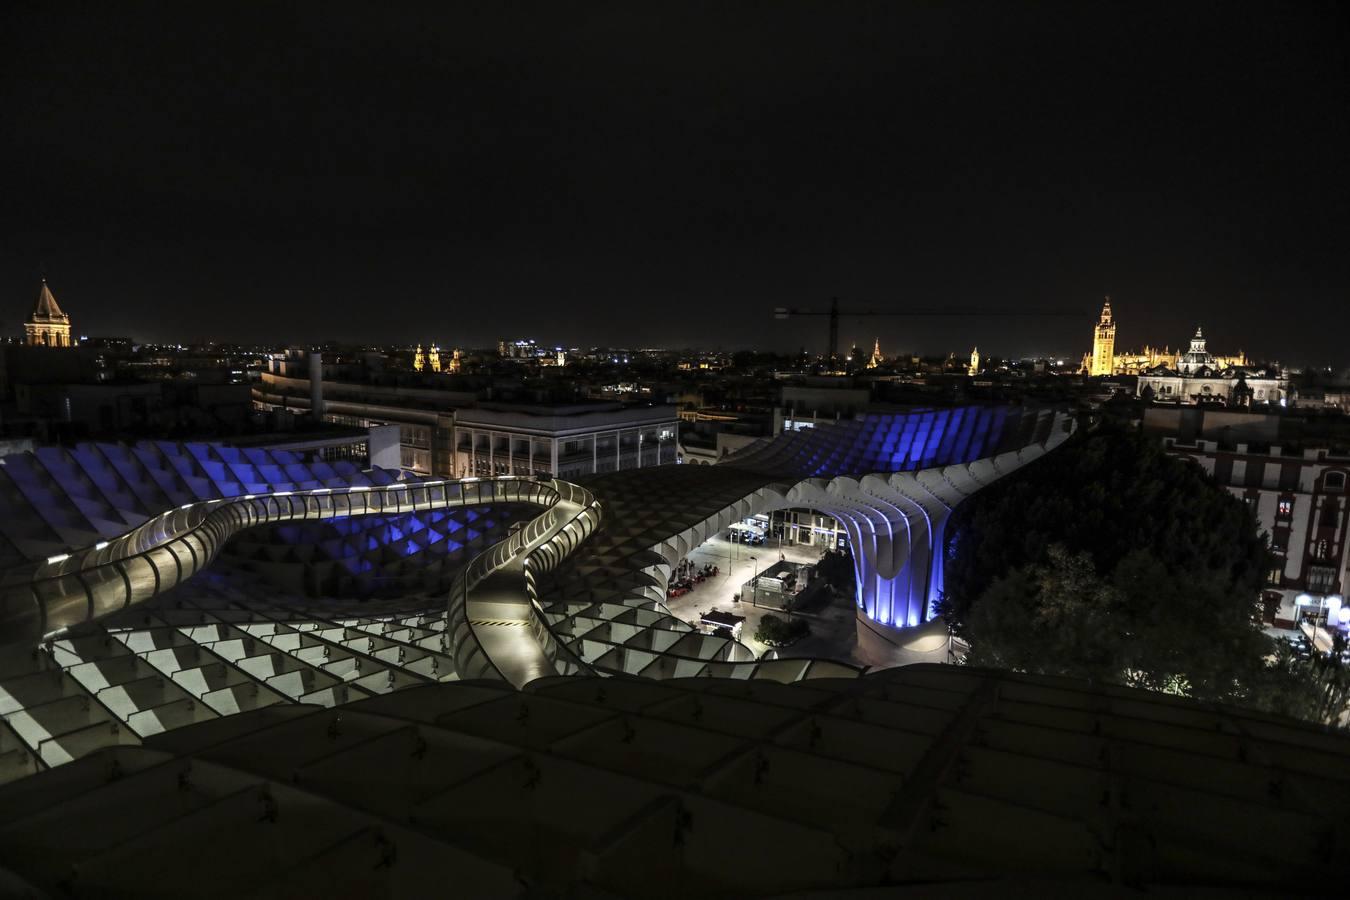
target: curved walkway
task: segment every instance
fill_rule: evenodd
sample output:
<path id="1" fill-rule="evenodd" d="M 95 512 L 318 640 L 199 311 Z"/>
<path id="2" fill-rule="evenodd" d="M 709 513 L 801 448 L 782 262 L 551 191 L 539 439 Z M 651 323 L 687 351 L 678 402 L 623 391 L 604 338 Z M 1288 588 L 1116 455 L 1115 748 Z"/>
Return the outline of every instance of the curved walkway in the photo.
<path id="1" fill-rule="evenodd" d="M 451 586 L 446 605 L 446 637 L 458 677 L 500 679 L 519 686 L 544 675 L 598 671 L 664 678 L 708 674 L 781 679 L 857 674 L 856 668 L 822 661 L 761 659 L 739 642 L 701 633 L 671 615 L 663 602 L 672 565 L 714 532 L 751 513 L 796 504 L 826 509 L 844 519 L 857 552 L 859 608 L 881 624 L 917 624 L 924 619 L 940 576 L 943 523 L 954 505 L 986 483 L 1048 451 L 1067 436 L 1069 421 L 1052 410 L 974 409 L 870 417 L 810 433 L 787 435 L 711 469 L 672 466 L 615 473 L 593 481 L 605 507 L 607 526 L 582 555 L 574 551 L 600 526 L 602 504 L 590 491 L 567 482 L 514 477 L 285 490 L 185 503 L 92 547 L 5 572 L 0 586 L 0 649 L 31 649 L 45 637 L 154 597 L 207 567 L 230 538 L 246 528 L 283 521 L 416 512 L 485 503 L 521 502 L 545 508 L 541 514 L 470 561 Z M 538 581 L 566 560 L 566 567 L 552 573 L 541 604 Z"/>
<path id="2" fill-rule="evenodd" d="M 544 507 L 544 511 L 513 534 L 474 557 L 452 584 L 447 605 L 448 629 L 457 670 L 462 678 L 499 678 L 518 687 L 540 676 L 574 673 L 588 668 L 558 644 L 540 615 L 534 584 L 535 573 L 550 570 L 575 550 L 600 522 L 600 508 L 592 494 L 567 482 L 508 476 L 498 478 L 400 483 L 381 487 L 326 488 L 204 500 L 163 512 L 122 535 L 84 549 L 6 571 L 0 581 L 0 649 L 26 650 L 69 628 L 149 600 L 207 568 L 230 538 L 248 528 L 287 521 L 404 513 L 486 504 L 523 503 Z"/>
<path id="3" fill-rule="evenodd" d="M 549 482 L 557 494 L 549 509 L 508 538 L 478 555 L 452 585 L 447 610 L 452 653 L 461 678 L 499 678 L 519 687 L 539 677 L 572 673 L 588 668 L 557 643 L 542 616 L 534 585 L 535 571 L 550 568 L 575 550 L 600 522 L 600 509 L 592 494 L 567 482 Z"/>
<path id="4" fill-rule="evenodd" d="M 277 522 L 381 514 L 401 514 L 427 510 L 509 502 L 551 507 L 561 495 L 553 483 L 511 476 L 501 478 L 454 481 L 404 482 L 386 486 L 279 492 L 189 503 L 157 515 L 124 534 L 76 552 L 50 557 L 46 561 L 9 569 L 0 578 L 0 640 L 4 646 L 35 646 L 43 637 L 145 601 L 179 584 L 209 565 L 229 539 L 244 529 Z"/>

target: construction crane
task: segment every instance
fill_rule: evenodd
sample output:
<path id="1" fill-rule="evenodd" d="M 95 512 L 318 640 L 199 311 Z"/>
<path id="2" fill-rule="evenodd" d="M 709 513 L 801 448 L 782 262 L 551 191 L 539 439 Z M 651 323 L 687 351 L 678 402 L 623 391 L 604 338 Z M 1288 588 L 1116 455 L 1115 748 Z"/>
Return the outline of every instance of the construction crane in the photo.
<path id="1" fill-rule="evenodd" d="M 805 316 L 829 316 L 829 330 L 827 350 L 829 362 L 837 361 L 839 320 L 841 314 L 852 317 L 873 316 L 948 317 L 1009 317 L 1043 316 L 1048 317 L 1080 317 L 1082 312 L 1074 311 L 1037 309 L 990 310 L 976 310 L 951 308 L 939 309 L 922 309 L 898 311 L 853 311 L 841 313 L 838 298 L 832 298 L 829 310 L 825 311 L 779 307 L 775 309 L 775 319 L 784 319 Z"/>

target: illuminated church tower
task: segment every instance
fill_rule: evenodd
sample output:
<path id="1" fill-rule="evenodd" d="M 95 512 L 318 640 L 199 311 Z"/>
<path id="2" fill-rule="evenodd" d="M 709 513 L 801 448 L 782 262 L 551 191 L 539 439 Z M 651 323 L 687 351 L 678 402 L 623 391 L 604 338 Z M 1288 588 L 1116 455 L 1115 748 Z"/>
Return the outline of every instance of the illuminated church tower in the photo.
<path id="1" fill-rule="evenodd" d="M 414 354 L 413 365 L 416 372 L 422 372 L 426 365 L 425 354 L 422 345 L 418 344 Z"/>
<path id="2" fill-rule="evenodd" d="M 427 353 L 427 364 L 432 371 L 438 373 L 442 371 L 441 366 L 439 347 L 433 343 L 430 347 Z"/>
<path id="3" fill-rule="evenodd" d="M 62 311 L 50 290 L 44 277 L 41 285 L 39 297 L 33 313 L 25 326 L 26 343 L 34 346 L 57 347 L 71 347 L 71 328 L 68 315 Z"/>
<path id="4" fill-rule="evenodd" d="M 1090 376 L 1109 376 L 1113 374 L 1114 346 L 1116 327 L 1112 317 L 1109 295 L 1105 301 L 1100 320 L 1094 330 L 1094 341 L 1089 372 Z"/>
<path id="5" fill-rule="evenodd" d="M 883 359 L 879 344 L 879 338 L 875 338 L 874 348 L 871 356 L 865 368 L 872 369 L 877 368 L 881 363 Z"/>
<path id="6" fill-rule="evenodd" d="M 971 352 L 968 370 L 968 376 L 974 376 L 978 374 L 980 370 L 980 356 L 977 346 Z"/>

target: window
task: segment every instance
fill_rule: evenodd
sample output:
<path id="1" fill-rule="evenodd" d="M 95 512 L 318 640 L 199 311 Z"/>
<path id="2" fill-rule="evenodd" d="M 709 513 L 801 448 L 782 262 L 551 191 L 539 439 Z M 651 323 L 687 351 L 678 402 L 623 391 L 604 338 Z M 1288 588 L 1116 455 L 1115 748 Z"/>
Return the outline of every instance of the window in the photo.
<path id="1" fill-rule="evenodd" d="M 1282 519 L 1289 519 L 1292 515 L 1292 511 L 1293 501 L 1285 499 L 1278 502 L 1277 516 Z"/>
<path id="2" fill-rule="evenodd" d="M 1300 478 L 1300 466 L 1296 463 L 1286 463 L 1281 466 L 1279 482 L 1280 491 L 1293 492 L 1299 490 Z"/>
<path id="3" fill-rule="evenodd" d="M 1328 566 L 1309 566 L 1307 574 L 1307 586 L 1309 590 L 1320 593 L 1330 591 L 1335 581 L 1335 569 Z"/>
<path id="4" fill-rule="evenodd" d="M 1330 472 L 1325 475 L 1324 482 L 1324 487 L 1328 490 L 1343 490 L 1346 482 L 1346 476 L 1344 472 Z"/>
<path id="5" fill-rule="evenodd" d="M 1288 548 L 1288 531 L 1281 530 L 1276 532 L 1272 535 L 1271 542 L 1272 549 L 1278 552 L 1286 552 Z"/>
<path id="6" fill-rule="evenodd" d="M 1319 560 L 1325 560 L 1329 558 L 1329 541 L 1325 539 L 1321 539 L 1313 542 L 1312 553 L 1313 558 Z"/>
<path id="7" fill-rule="evenodd" d="M 1282 568 L 1272 568 L 1268 574 L 1268 583 L 1273 586 L 1278 586 L 1281 584 L 1282 576 Z"/>

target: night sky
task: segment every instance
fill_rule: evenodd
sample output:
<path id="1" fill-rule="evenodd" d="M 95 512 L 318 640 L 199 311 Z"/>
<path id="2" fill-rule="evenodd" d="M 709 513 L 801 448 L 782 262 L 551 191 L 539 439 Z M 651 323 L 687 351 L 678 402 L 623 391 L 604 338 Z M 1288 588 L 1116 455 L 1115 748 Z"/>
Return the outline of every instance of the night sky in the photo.
<path id="1" fill-rule="evenodd" d="M 1081 318 L 845 319 L 840 342 L 881 340 L 886 351 L 1080 354 L 1086 350 L 1102 295 L 1111 293 L 1120 323 L 1118 347 L 1181 342 L 1202 322 L 1213 350 L 1344 365 L 1350 362 L 1350 33 L 1345 12 L 1317 3 L 773 3 L 445 4 L 401 11 L 343 5 L 63 3 L 9 3 L 0 15 L 0 323 L 12 333 L 30 310 L 43 270 L 79 333 L 157 339 L 430 341 L 472 347 L 512 336 L 577 347 L 597 344 L 824 349 L 824 320 L 774 321 L 774 306 L 910 309 L 1081 309 Z"/>

